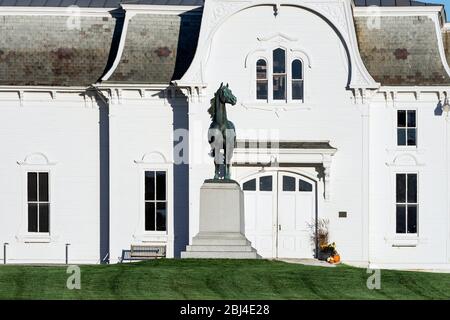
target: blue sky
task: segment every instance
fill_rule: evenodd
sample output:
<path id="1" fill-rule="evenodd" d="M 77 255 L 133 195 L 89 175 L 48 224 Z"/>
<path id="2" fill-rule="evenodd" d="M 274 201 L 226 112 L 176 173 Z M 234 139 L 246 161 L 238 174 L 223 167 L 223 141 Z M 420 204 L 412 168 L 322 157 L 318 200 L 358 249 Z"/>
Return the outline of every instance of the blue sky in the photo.
<path id="1" fill-rule="evenodd" d="M 444 4 L 447 17 L 447 21 L 449 21 L 450 19 L 450 0 L 421 0 L 422 2 L 433 3 Z"/>
<path id="2" fill-rule="evenodd" d="M 422 2 L 433 3 L 444 4 L 445 6 L 446 11 L 448 11 L 450 7 L 450 0 L 422 0 Z"/>

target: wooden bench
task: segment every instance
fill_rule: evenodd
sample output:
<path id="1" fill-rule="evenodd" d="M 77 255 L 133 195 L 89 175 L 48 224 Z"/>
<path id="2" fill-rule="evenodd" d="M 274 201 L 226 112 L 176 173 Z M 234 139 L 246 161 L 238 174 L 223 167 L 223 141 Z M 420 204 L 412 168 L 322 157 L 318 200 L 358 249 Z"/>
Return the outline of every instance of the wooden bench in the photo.
<path id="1" fill-rule="evenodd" d="M 122 256 L 119 262 L 130 261 L 135 261 L 153 259 L 161 258 L 166 256 L 166 246 L 150 245 L 131 245 L 130 250 L 122 250 Z"/>

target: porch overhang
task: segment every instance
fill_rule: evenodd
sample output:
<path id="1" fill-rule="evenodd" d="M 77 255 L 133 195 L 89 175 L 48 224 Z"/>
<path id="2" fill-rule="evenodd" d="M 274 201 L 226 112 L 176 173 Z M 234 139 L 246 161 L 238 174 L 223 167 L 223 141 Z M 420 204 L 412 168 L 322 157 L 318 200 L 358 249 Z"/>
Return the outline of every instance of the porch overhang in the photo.
<path id="1" fill-rule="evenodd" d="M 332 157 L 338 150 L 331 146 L 329 141 L 269 141 L 247 140 L 238 140 L 236 148 L 234 149 L 233 162 L 233 166 L 259 166 L 263 167 L 294 166 L 318 166 L 323 168 L 323 173 L 320 177 L 324 183 L 324 197 L 327 201 L 331 199 L 331 189 L 330 184 Z"/>

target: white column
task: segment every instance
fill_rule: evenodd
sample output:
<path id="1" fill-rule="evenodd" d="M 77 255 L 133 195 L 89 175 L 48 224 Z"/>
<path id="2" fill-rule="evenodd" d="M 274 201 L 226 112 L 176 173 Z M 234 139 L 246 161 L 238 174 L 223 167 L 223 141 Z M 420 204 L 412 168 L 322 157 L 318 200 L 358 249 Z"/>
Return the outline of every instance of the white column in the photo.
<path id="1" fill-rule="evenodd" d="M 330 179 L 331 175 L 331 155 L 326 155 L 323 160 L 324 174 L 324 198 L 327 202 L 331 200 L 331 183 Z"/>
<path id="2" fill-rule="evenodd" d="M 209 107 L 209 99 L 197 88 L 191 88 L 182 90 L 189 100 L 189 159 L 189 236 L 190 242 L 199 230 L 199 216 L 200 204 L 199 200 L 200 194 L 200 189 L 205 179 L 213 177 L 214 167 L 209 171 L 208 161 L 211 160 L 210 164 L 212 164 L 212 158 L 208 160 L 208 153 L 207 132 L 210 120 L 207 111 Z"/>
<path id="3" fill-rule="evenodd" d="M 369 104 L 366 102 L 361 105 L 362 128 L 361 141 L 362 144 L 361 149 L 362 153 L 361 176 L 362 181 L 361 190 L 362 195 L 361 200 L 362 240 L 362 260 L 365 261 L 370 262 L 370 201 L 369 195 L 370 189 L 370 116 L 370 109 Z"/>
<path id="4" fill-rule="evenodd" d="M 445 112 L 445 126 L 446 160 L 446 187 L 447 193 L 446 191 L 447 213 L 447 228 L 448 232 L 447 239 L 447 255 L 446 259 L 449 264 L 450 262 L 450 197 L 450 160 L 450 146 L 449 129 L 450 121 L 449 112 Z"/>

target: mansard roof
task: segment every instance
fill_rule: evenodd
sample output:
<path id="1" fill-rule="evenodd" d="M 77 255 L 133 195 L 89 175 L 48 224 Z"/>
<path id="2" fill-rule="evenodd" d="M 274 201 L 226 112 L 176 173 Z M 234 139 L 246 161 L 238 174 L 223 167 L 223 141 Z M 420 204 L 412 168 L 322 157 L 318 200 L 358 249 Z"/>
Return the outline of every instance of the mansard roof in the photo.
<path id="1" fill-rule="evenodd" d="M 376 28 L 371 27 L 370 17 L 354 17 L 360 53 L 364 63 L 374 79 L 384 85 L 416 85 L 420 86 L 435 85 L 450 85 L 450 79 L 444 67 L 439 48 L 435 23 L 430 17 L 422 16 L 382 16 Z"/>
<path id="2" fill-rule="evenodd" d="M 108 81 L 116 83 L 126 82 L 129 83 L 150 83 L 161 84 L 168 83 L 172 80 L 176 80 L 181 78 L 187 70 L 195 54 L 199 34 L 202 15 L 198 10 L 195 14 L 188 12 L 179 15 L 147 14 L 137 14 L 129 21 L 125 44 L 118 66 Z"/>
<path id="3" fill-rule="evenodd" d="M 0 6 L 37 6 L 62 7 L 75 4 L 86 7 L 106 8 L 99 15 L 80 15 L 80 23 L 72 28 L 67 25 L 67 15 L 54 13 L 51 19 L 44 15 L 26 15 L 19 12 L 12 14 L 0 14 L 0 85 L 71 86 L 88 86 L 99 81 L 116 61 L 117 67 L 107 81 L 117 83 L 167 84 L 172 80 L 180 79 L 192 61 L 196 48 L 202 16 L 202 9 L 192 10 L 188 6 L 201 7 L 204 0 L 0 0 Z M 426 16 L 382 16 L 379 28 L 369 28 L 368 18 L 356 15 L 354 19 L 361 56 L 370 74 L 383 85 L 450 85 L 450 79 L 441 60 L 434 21 Z M 118 7 L 119 3 L 187 6 L 184 14 L 149 14 L 139 13 L 133 16 L 129 22 L 122 54 L 115 62 L 120 39 L 123 35 L 123 10 Z M 376 4 L 383 6 L 416 6 L 429 4 L 416 1 L 392 0 L 355 0 L 356 6 L 366 6 Z M 450 61 L 450 33 L 444 28 L 443 34 L 447 57 Z"/>
<path id="4" fill-rule="evenodd" d="M 50 17 L 43 15 L 4 15 L 0 14 L 0 85 L 39 86 L 88 86 L 96 82 L 105 70 L 110 52 L 114 32 L 118 20 L 110 16 L 79 16 L 79 23 L 73 21 L 73 26 L 66 16 L 54 16 Z"/>

